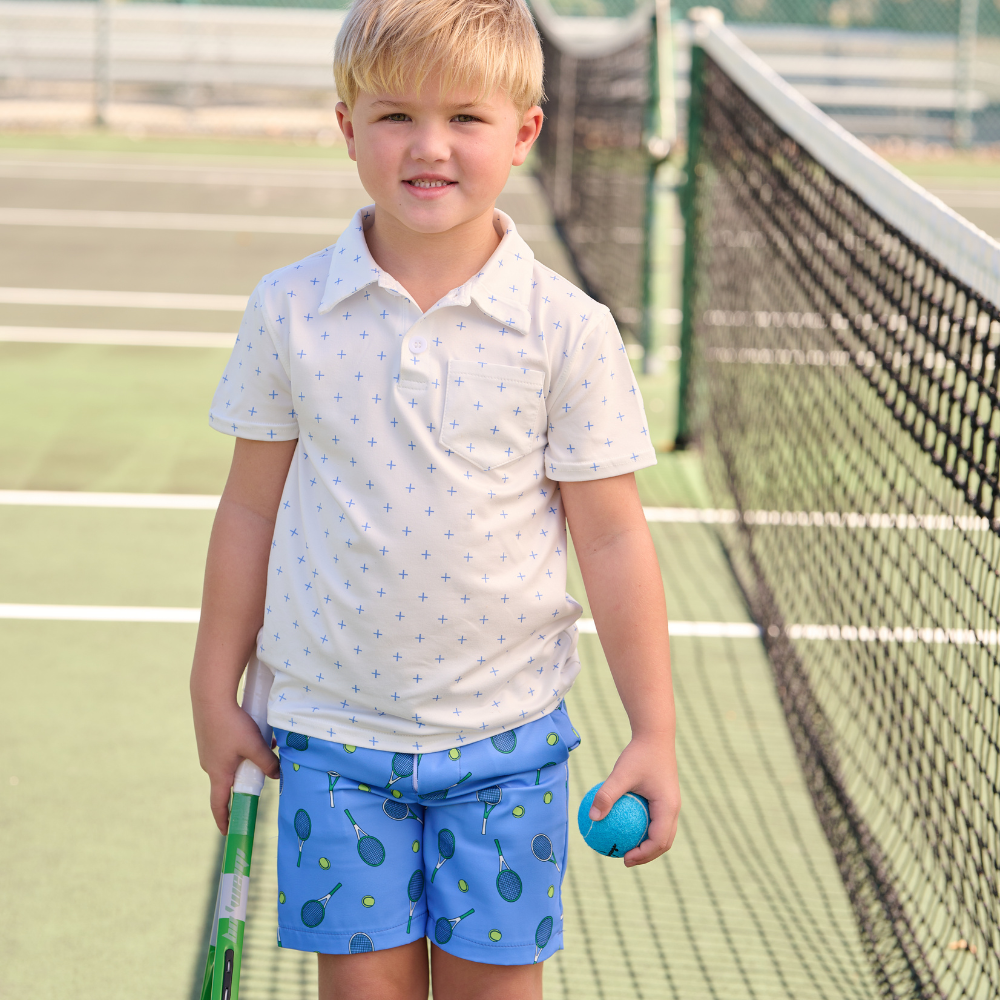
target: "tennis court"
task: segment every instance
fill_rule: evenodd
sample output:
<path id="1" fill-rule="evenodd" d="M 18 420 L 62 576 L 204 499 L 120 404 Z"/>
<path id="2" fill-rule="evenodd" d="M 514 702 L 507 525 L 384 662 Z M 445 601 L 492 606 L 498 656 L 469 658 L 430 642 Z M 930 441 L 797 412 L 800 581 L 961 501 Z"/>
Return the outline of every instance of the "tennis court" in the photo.
<path id="1" fill-rule="evenodd" d="M 196 626 L 179 622 L 33 621 L 10 618 L 0 623 L 7 647 L 4 853 L 11 858 L 11 907 L 5 910 L 0 984 L 6 995 L 110 997 L 190 995 L 198 976 L 220 842 L 207 811 L 207 782 L 197 766 L 185 687 Z M 686 799 L 680 836 L 667 860 L 629 872 L 574 841 L 566 879 L 567 951 L 550 963 L 546 988 L 551 997 L 874 996 L 843 888 L 803 786 L 761 647 L 754 638 L 677 636 L 674 641 Z M 15 303 L 0 306 L 6 341 L 1 344 L 4 409 L 3 490 L 164 494 L 165 508 L 179 495 L 215 495 L 224 482 L 231 442 L 207 430 L 206 407 L 227 353 L 223 347 L 139 346 L 150 330 L 225 332 L 239 319 L 235 312 Z M 10 204 L 36 209 L 348 217 L 364 196 L 347 163 L 182 152 L 39 152 L 26 144 L 0 153 Z M 47 497 L 7 495 L 1 508 L 5 604 L 195 609 L 212 510 L 42 505 Z M 35 226 L 7 227 L 3 261 L 10 288 L 244 295 L 261 273 L 326 243 L 321 236 Z M 710 525 L 655 523 L 672 617 L 685 622 L 750 622 Z M 273 788 L 264 797 L 243 989 L 245 997 L 309 997 L 314 963 L 274 947 L 274 877 L 265 861 L 273 851 Z M 569 704 L 585 739 L 571 769 L 575 797 L 606 774 L 628 734 L 594 635 L 582 637 L 586 668 Z M 642 476 L 643 500 L 649 507 L 698 508 L 708 503 L 696 455 L 676 454 Z M 529 230 L 538 256 L 569 273 L 532 178 L 514 178 L 505 208 Z M 645 385 L 657 440 L 669 438 L 669 372 Z M 32 343 L 25 338 L 70 339 L 81 329 L 126 332 L 127 344 Z"/>
<path id="2" fill-rule="evenodd" d="M 224 483 L 231 442 L 207 429 L 206 411 L 245 297 L 261 274 L 333 241 L 337 224 L 367 200 L 349 163 L 337 149 L 304 152 L 293 147 L 143 142 L 121 152 L 116 141 L 5 141 L 0 144 L 0 176 L 4 177 L 0 357 L 4 435 L 0 448 L 1 634 L 6 644 L 6 693 L 0 710 L 7 732 L 0 827 L 10 903 L 0 918 L 0 997 L 192 997 L 198 988 L 218 866 L 219 838 L 207 809 L 207 781 L 197 766 L 186 687 L 213 501 Z M 699 454 L 677 451 L 638 476 L 661 561 L 670 611 L 684 808 L 675 849 L 652 865 L 629 871 L 590 852 L 573 831 L 564 892 L 567 948 L 547 964 L 546 995 L 555 998 L 866 998 L 881 995 L 849 897 L 802 772 L 768 659 L 722 546 Z M 241 991 L 248 1000 L 315 996 L 313 959 L 275 947 L 274 788 L 266 788 L 258 832 Z M 629 734 L 595 635 L 580 638 L 584 670 L 567 702 L 584 740 L 570 768 L 574 799 L 606 775 Z M 542 261 L 573 277 L 535 178 L 523 170 L 514 176 L 502 201 Z M 975 166 L 933 178 L 940 192 L 975 203 L 985 228 L 1000 225 L 991 208 L 1000 180 Z M 661 376 L 640 376 L 655 442 L 672 440 L 677 372 L 672 363 Z M 656 250 L 665 269 L 680 266 L 667 237 Z M 577 576 L 569 589 L 585 598 Z"/>

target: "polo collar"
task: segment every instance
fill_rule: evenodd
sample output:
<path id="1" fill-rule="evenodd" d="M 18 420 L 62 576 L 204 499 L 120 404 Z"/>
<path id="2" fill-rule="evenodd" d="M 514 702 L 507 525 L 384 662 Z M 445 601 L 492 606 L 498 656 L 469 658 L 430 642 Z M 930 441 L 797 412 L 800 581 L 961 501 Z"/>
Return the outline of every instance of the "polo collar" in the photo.
<path id="1" fill-rule="evenodd" d="M 334 308 L 347 297 L 379 280 L 381 272 L 371 255 L 364 237 L 364 228 L 367 220 L 374 218 L 374 204 L 358 210 L 332 249 L 328 274 L 318 311 L 324 313 Z"/>
<path id="2" fill-rule="evenodd" d="M 530 248 L 519 235 L 512 220 L 503 211 L 495 210 L 495 226 L 503 234 L 500 245 L 476 275 L 443 297 L 432 309 L 453 305 L 466 306 L 473 302 L 486 315 L 500 324 L 504 333 L 508 329 L 523 334 L 529 333 L 531 321 L 530 301 L 532 288 L 534 256 Z M 378 267 L 371 255 L 364 237 L 364 230 L 374 217 L 375 205 L 370 205 L 358 211 L 331 251 L 328 275 L 319 307 L 319 313 L 328 312 L 349 296 L 372 284 L 406 294 L 401 285 Z"/>

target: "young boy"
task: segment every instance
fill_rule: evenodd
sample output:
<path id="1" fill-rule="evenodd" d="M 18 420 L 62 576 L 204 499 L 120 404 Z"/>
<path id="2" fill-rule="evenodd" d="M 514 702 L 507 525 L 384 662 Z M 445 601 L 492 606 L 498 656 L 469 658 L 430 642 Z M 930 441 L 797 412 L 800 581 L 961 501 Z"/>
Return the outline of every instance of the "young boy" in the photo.
<path id="1" fill-rule="evenodd" d="M 625 865 L 646 864 L 670 848 L 679 809 L 665 607 L 658 566 L 632 473 L 654 463 L 639 393 L 609 310 L 539 263 L 495 202 L 513 166 L 523 163 L 542 125 L 540 45 L 524 0 L 356 0 L 336 41 L 337 117 L 373 205 L 361 210 L 334 246 L 265 277 L 252 294 L 234 351 L 213 401 L 211 425 L 236 437 L 233 462 L 211 539 L 191 690 L 201 763 L 210 777 L 212 812 L 224 832 L 234 768 L 246 757 L 277 778 L 280 766 L 234 698 L 241 671 L 254 652 L 275 674 L 269 709 L 281 757 L 278 926 L 281 946 L 319 953 L 320 998 L 425 1000 L 428 990 L 428 936 L 435 998 L 541 998 L 541 962 L 562 946 L 560 888 L 568 840 L 567 754 L 579 741 L 562 701 L 580 668 L 576 653 L 578 604 L 565 593 L 568 520 L 601 640 L 634 733 L 591 811 L 597 819 L 628 789 L 648 797 L 652 818 L 647 842 L 625 856 Z"/>

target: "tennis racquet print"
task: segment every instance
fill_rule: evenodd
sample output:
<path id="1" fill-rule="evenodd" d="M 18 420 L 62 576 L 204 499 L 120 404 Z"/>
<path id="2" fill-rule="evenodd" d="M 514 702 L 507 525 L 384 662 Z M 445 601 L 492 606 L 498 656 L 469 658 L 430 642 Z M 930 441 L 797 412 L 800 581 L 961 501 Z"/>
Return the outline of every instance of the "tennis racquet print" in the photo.
<path id="1" fill-rule="evenodd" d="M 300 916 L 305 927 L 314 928 L 321 924 L 325 916 L 326 905 L 334 894 L 342 887 L 342 883 L 338 883 L 333 889 L 322 898 L 305 902 L 302 906 Z"/>
<path id="2" fill-rule="evenodd" d="M 293 822 L 294 829 L 298 840 L 298 855 L 296 867 L 300 867 L 302 858 L 302 853 L 304 844 L 309 838 L 311 834 L 311 819 L 307 811 L 301 808 L 296 811 Z"/>
<path id="3" fill-rule="evenodd" d="M 341 776 L 337 771 L 329 771 L 328 773 L 330 808 L 335 808 L 334 799 L 334 789 Z"/>
<path id="4" fill-rule="evenodd" d="M 309 740 L 309 736 L 294 732 L 287 732 L 285 740 L 286 748 L 298 751 L 304 751 L 308 748 Z"/>
<path id="5" fill-rule="evenodd" d="M 408 818 L 414 819 L 422 824 L 424 822 L 422 818 L 413 811 L 408 804 L 392 799 L 384 799 L 382 809 L 385 815 L 392 820 L 397 821 L 402 821 Z"/>
<path id="6" fill-rule="evenodd" d="M 474 908 L 455 918 L 439 918 L 436 923 L 435 928 L 435 940 L 439 945 L 447 944 L 451 939 L 454 929 L 461 920 L 465 919 L 475 912 Z"/>
<path id="7" fill-rule="evenodd" d="M 502 798 L 502 790 L 499 786 L 495 785 L 480 790 L 477 794 L 477 800 L 484 804 L 484 811 L 482 827 L 482 835 L 486 834 L 487 819 L 492 810 L 499 804 Z"/>
<path id="8" fill-rule="evenodd" d="M 238 1000 L 250 870 L 259 797 L 265 781 L 263 772 L 250 760 L 243 760 L 235 772 L 229 824 L 201 993 L 201 1000 Z M 273 679 L 271 672 L 252 656 L 247 667 L 242 707 L 256 724 L 267 747 L 271 745 L 272 731 L 267 722 L 267 702 Z"/>
<path id="9" fill-rule="evenodd" d="M 535 936 L 535 955 L 533 964 L 537 963 L 539 956 L 549 942 L 553 928 L 553 917 L 547 916 L 541 920 L 536 929 Z"/>
<path id="10" fill-rule="evenodd" d="M 412 754 L 394 753 L 392 759 L 390 778 L 385 787 L 389 788 L 397 781 L 407 777 L 412 777 L 414 764 Z"/>
<path id="11" fill-rule="evenodd" d="M 536 777 L 535 786 L 539 785 L 540 781 L 540 777 L 542 770 L 549 767 L 556 766 L 556 762 L 548 762 L 536 770 Z"/>
<path id="12" fill-rule="evenodd" d="M 370 953 L 375 951 L 374 945 L 372 939 L 365 933 L 359 932 L 353 935 L 349 942 L 349 953 L 353 954 Z"/>
<path id="13" fill-rule="evenodd" d="M 558 872 L 561 873 L 561 869 L 555 857 L 551 841 L 547 835 L 540 833 L 534 836 L 531 843 L 531 849 L 535 858 L 543 862 L 550 862 L 554 864 Z"/>
<path id="14" fill-rule="evenodd" d="M 407 934 L 410 934 L 413 913 L 417 903 L 423 894 L 424 890 L 425 882 L 424 874 L 422 869 L 416 869 L 410 877 L 408 885 L 408 897 L 410 902 L 409 913 L 409 917 L 407 927 Z"/>
<path id="15" fill-rule="evenodd" d="M 438 838 L 438 844 L 439 858 L 431 877 L 431 882 L 433 883 L 437 873 L 444 863 L 454 857 L 456 846 L 456 841 L 454 833 L 449 829 L 445 828 L 439 831 Z"/>
<path id="16" fill-rule="evenodd" d="M 499 840 L 495 839 L 495 844 L 498 850 L 500 867 L 496 882 L 496 887 L 501 898 L 508 902 L 515 902 L 520 896 L 522 892 L 522 882 L 518 874 L 510 869 L 503 855 Z"/>
<path id="17" fill-rule="evenodd" d="M 377 867 L 385 861 L 385 850 L 383 844 L 376 838 L 365 833 L 353 819 L 349 811 L 345 809 L 345 814 L 353 826 L 358 839 L 357 848 L 359 856 L 368 866 Z"/>
<path id="18" fill-rule="evenodd" d="M 450 787 L 438 790 L 425 794 L 419 795 L 420 799 L 433 801 L 446 799 L 449 791 L 466 781 L 473 775 L 469 772 Z"/>
<path id="19" fill-rule="evenodd" d="M 512 730 L 508 730 L 491 737 L 491 742 L 497 751 L 504 754 L 509 754 L 516 748 L 517 742 L 516 732 Z"/>

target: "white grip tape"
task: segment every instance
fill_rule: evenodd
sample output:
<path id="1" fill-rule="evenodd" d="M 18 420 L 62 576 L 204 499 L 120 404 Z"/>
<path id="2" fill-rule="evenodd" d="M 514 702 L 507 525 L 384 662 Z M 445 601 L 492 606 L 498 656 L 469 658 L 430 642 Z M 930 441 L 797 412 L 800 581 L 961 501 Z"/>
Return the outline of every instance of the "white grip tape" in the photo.
<path id="1" fill-rule="evenodd" d="M 233 793 L 242 793 L 257 796 L 261 794 L 265 781 L 265 776 L 262 770 L 250 760 L 244 759 L 237 768 L 234 779 L 233 788 Z"/>
<path id="2" fill-rule="evenodd" d="M 218 918 L 242 921 L 246 921 L 247 904 L 249 889 L 250 875 L 222 874 L 220 905 Z"/>
<path id="3" fill-rule="evenodd" d="M 271 728 L 267 722 L 267 708 L 269 695 L 273 680 L 273 673 L 259 661 L 256 656 L 252 656 L 247 667 L 242 706 L 243 710 L 248 713 L 257 725 L 266 743 L 270 746 L 271 738 Z"/>

